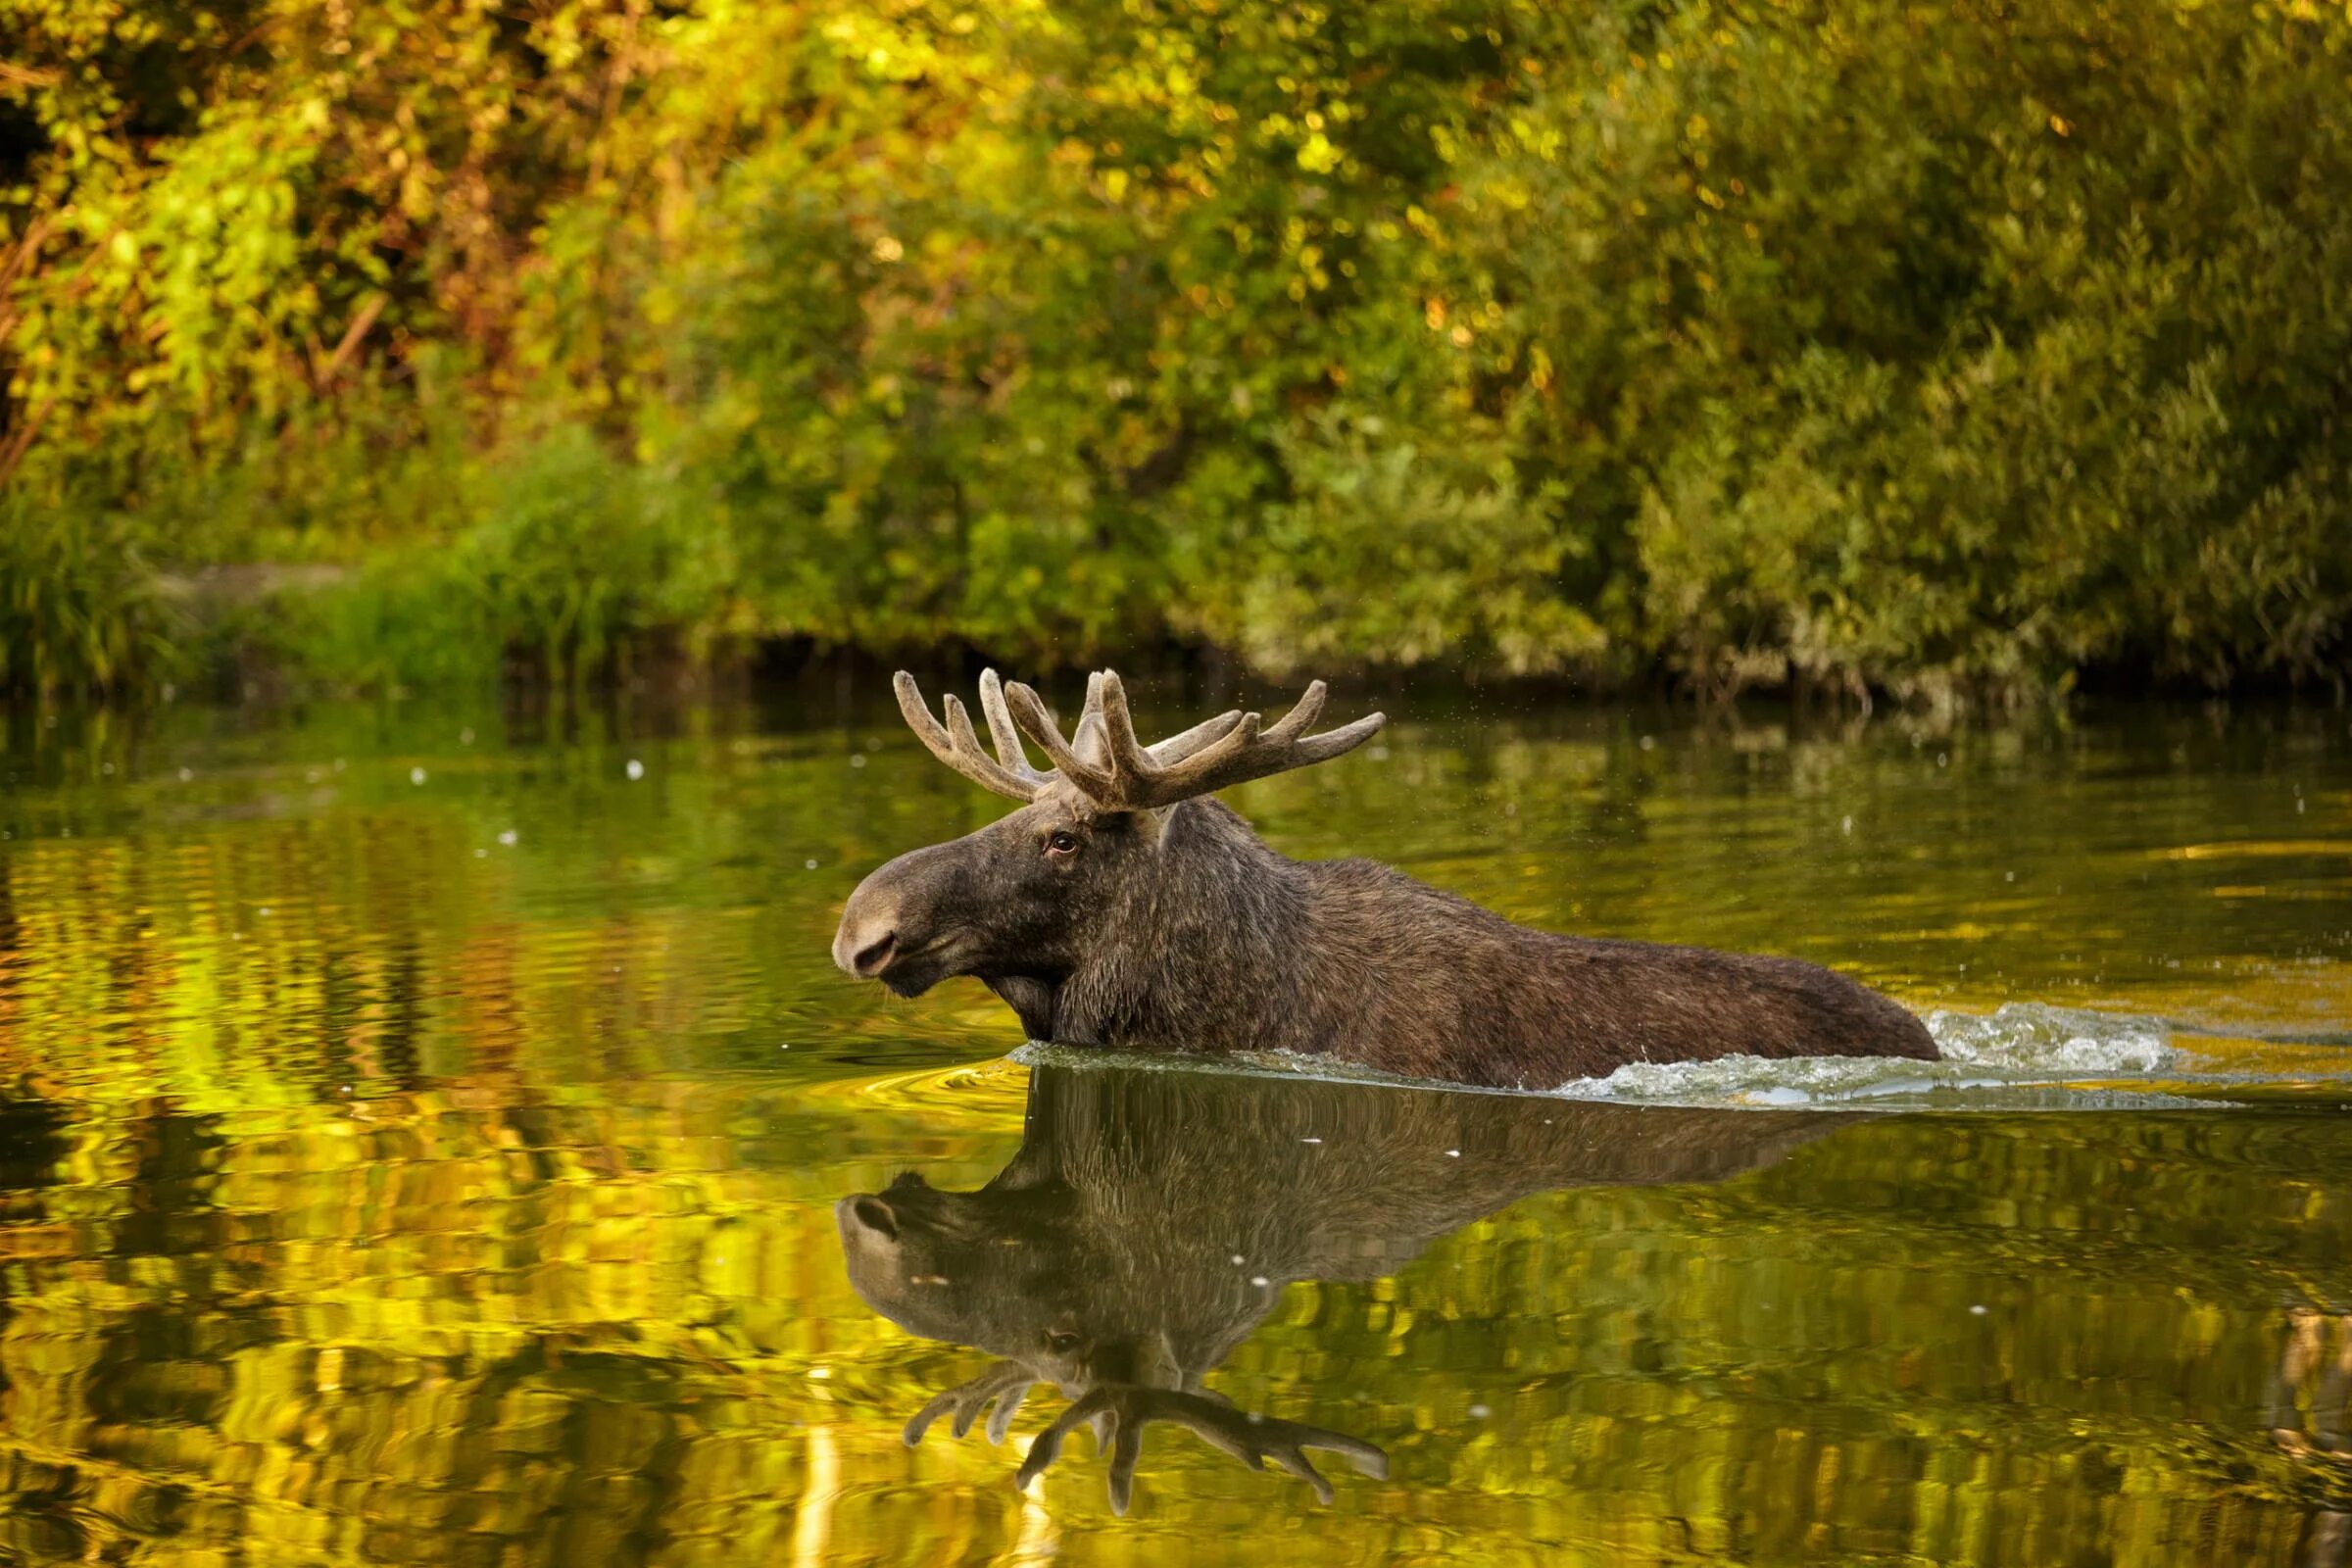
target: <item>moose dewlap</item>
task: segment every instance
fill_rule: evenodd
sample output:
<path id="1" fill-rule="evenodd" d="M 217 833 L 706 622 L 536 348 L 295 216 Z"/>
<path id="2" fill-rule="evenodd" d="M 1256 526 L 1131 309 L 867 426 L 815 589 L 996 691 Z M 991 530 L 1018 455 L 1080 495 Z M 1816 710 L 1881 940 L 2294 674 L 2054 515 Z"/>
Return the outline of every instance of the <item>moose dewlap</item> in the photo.
<path id="1" fill-rule="evenodd" d="M 911 998 L 947 977 L 975 976 L 1011 1006 L 1030 1037 L 1074 1045 L 1208 1053 L 1283 1051 L 1471 1085 L 1545 1088 L 1637 1061 L 1703 1060 L 1732 1054 L 1937 1057 L 1933 1040 L 1915 1015 L 1850 979 L 1805 961 L 1533 931 L 1371 860 L 1295 861 L 1273 850 L 1212 793 L 1227 786 L 1337 758 L 1367 740 L 1385 721 L 1379 713 L 1310 736 L 1327 695 L 1319 679 L 1279 722 L 1232 710 L 1149 747 L 1139 742 L 1118 675 L 1093 674 L 1075 732 L 1065 738 L 1035 692 L 989 670 L 979 690 L 995 755 L 983 747 L 960 701 L 947 696 L 943 727 L 905 671 L 894 682 L 905 718 L 940 761 L 1023 806 L 981 831 L 901 856 L 871 873 L 850 896 L 832 949 L 839 967 Z M 1025 735 L 1054 765 L 1039 771 L 1022 746 Z"/>

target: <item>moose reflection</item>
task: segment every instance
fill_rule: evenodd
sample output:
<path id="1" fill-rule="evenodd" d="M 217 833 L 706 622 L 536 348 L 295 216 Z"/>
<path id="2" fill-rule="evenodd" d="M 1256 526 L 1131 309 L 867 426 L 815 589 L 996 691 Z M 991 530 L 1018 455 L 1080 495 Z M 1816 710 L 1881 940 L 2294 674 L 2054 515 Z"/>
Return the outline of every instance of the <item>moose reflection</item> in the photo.
<path id="1" fill-rule="evenodd" d="M 1758 1168 L 1855 1117 L 1831 1113 L 1696 1111 L 1181 1070 L 1040 1066 L 1032 1078 L 1023 1145 L 1008 1165 L 978 1192 L 944 1192 L 907 1172 L 882 1193 L 848 1196 L 836 1209 L 851 1283 L 874 1310 L 922 1337 L 976 1348 L 1001 1358 L 976 1378 L 932 1399 L 905 1429 L 910 1446 L 943 1415 L 960 1437 L 994 1405 L 985 1430 L 1000 1443 L 1030 1388 L 1048 1382 L 1072 1401 L 1033 1444 L 1018 1475 L 1025 1487 L 1083 1424 L 1108 1455 L 1111 1504 L 1125 1512 L 1147 1423 L 1181 1425 L 1254 1469 L 1270 1459 L 1333 1497 L 1307 1450 L 1333 1451 L 1370 1477 L 1386 1477 L 1384 1452 L 1362 1438 L 1239 1410 L 1201 1383 L 1259 1325 L 1292 1281 L 1366 1281 L 1395 1274 L 1436 1239 L 1535 1192 L 1580 1186 L 1716 1182 Z"/>

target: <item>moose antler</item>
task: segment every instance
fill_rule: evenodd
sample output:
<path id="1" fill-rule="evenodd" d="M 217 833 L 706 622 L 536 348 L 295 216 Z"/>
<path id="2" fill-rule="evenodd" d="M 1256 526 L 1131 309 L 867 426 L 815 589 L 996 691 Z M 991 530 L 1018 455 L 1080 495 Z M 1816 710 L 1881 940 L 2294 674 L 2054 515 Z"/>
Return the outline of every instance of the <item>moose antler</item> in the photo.
<path id="1" fill-rule="evenodd" d="M 1110 1449 L 1108 1489 L 1114 1512 L 1124 1516 L 1130 1503 L 1144 1427 L 1154 1420 L 1180 1425 L 1251 1469 L 1262 1469 L 1266 1458 L 1310 1484 L 1320 1501 L 1329 1504 L 1335 1496 L 1333 1486 L 1307 1459 L 1304 1449 L 1317 1448 L 1339 1453 L 1364 1476 L 1385 1480 L 1389 1471 L 1386 1452 L 1371 1444 L 1332 1430 L 1250 1414 L 1209 1396 L 1121 1384 L 1100 1385 L 1064 1410 L 1033 1443 L 1015 1480 L 1023 1490 L 1057 1457 L 1062 1441 L 1081 1424 L 1094 1423 L 1099 1445 Z"/>
<path id="2" fill-rule="evenodd" d="M 945 725 L 932 715 L 911 674 L 899 671 L 893 686 L 906 722 L 936 758 L 976 783 L 1017 801 L 1034 801 L 1055 782 L 1065 780 L 1107 810 L 1137 810 L 1162 808 L 1243 782 L 1329 760 L 1354 748 L 1382 728 L 1386 715 L 1377 712 L 1317 736 L 1304 735 L 1325 705 L 1327 684 L 1315 679 L 1290 713 L 1268 728 L 1257 713 L 1230 710 L 1147 748 L 1138 740 L 1120 677 L 1108 670 L 1090 675 L 1086 703 L 1071 738 L 1065 739 L 1035 691 L 1019 683 L 1004 684 L 991 668 L 979 680 L 980 701 L 997 755 L 985 751 L 961 702 L 952 694 L 943 699 Z M 1052 772 L 1033 768 L 1020 742 L 1026 733 L 1056 764 Z"/>
<path id="3" fill-rule="evenodd" d="M 942 1415 L 953 1411 L 952 1435 L 961 1439 L 992 1401 L 997 1406 L 984 1429 L 992 1445 L 1002 1445 L 1037 1375 L 1021 1363 L 1007 1360 L 999 1362 L 974 1379 L 932 1397 L 906 1424 L 901 1436 L 907 1448 L 917 1446 L 931 1425 Z"/>
<path id="4" fill-rule="evenodd" d="M 1136 810 L 1162 808 L 1243 782 L 1323 761 L 1353 749 L 1383 727 L 1385 715 L 1378 712 L 1311 738 L 1303 734 L 1323 709 L 1328 689 L 1322 680 L 1312 681 L 1295 709 L 1269 728 L 1257 712 L 1223 714 L 1148 749 L 1137 738 L 1122 683 L 1115 671 L 1092 674 L 1077 736 L 1086 752 L 1064 739 L 1034 690 L 1017 682 L 1003 689 L 1013 720 L 1054 762 L 1058 775 L 1107 809 Z"/>

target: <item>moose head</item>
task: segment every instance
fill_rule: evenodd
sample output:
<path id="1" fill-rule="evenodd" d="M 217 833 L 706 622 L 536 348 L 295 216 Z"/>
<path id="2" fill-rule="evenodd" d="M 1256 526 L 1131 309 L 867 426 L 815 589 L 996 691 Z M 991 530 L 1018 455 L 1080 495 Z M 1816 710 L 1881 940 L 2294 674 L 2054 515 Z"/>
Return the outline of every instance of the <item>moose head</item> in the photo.
<path id="1" fill-rule="evenodd" d="M 933 717 L 910 674 L 899 672 L 894 685 L 904 717 L 936 758 L 974 782 L 1024 805 L 977 833 L 898 857 L 866 877 L 849 900 L 832 948 L 841 969 L 911 998 L 950 976 L 975 975 L 1015 1007 L 1032 1036 L 1051 1039 L 1068 1011 L 1055 1004 L 1072 977 L 1137 973 L 1137 957 L 1178 936 L 1192 912 L 1227 907 L 1245 867 L 1229 852 L 1241 819 L 1198 801 L 1219 789 L 1339 757 L 1371 737 L 1385 721 L 1379 712 L 1320 735 L 1306 734 L 1325 705 L 1326 684 L 1315 680 L 1288 715 L 1268 726 L 1256 712 L 1229 711 L 1147 748 L 1137 737 L 1123 684 L 1112 671 L 1092 675 L 1075 732 L 1066 740 L 1036 692 L 988 670 L 980 680 L 980 698 L 997 755 L 985 751 L 959 699 L 945 698 L 946 725 Z M 1022 746 L 1024 733 L 1054 763 L 1051 771 L 1035 769 Z"/>

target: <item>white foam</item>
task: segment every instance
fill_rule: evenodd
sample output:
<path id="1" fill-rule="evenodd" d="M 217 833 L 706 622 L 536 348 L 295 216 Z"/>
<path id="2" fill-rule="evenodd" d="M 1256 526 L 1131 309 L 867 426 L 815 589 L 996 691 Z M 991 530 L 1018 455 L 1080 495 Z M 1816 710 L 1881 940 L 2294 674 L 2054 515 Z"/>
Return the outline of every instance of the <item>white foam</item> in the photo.
<path id="1" fill-rule="evenodd" d="M 1602 1077 L 1572 1081 L 1555 1092 L 1564 1096 L 1660 1103 L 1766 1106 L 1816 1106 L 1913 1102 L 2044 1104 L 2049 1095 L 2015 1091 L 2095 1090 L 2101 1102 L 2114 1103 L 2120 1092 L 2134 1101 L 2184 1102 L 2155 1087 L 2118 1089 L 2116 1082 L 2164 1073 L 2180 1060 L 2166 1025 L 2153 1020 L 2017 1003 L 1984 1015 L 1937 1011 L 1926 1021 L 1945 1059 L 1929 1063 L 1905 1058 L 1840 1057 L 1767 1058 L 1740 1054 L 1703 1062 L 1632 1063 Z"/>
<path id="2" fill-rule="evenodd" d="M 2180 1059 L 2167 1025 L 2157 1020 L 2032 1004 L 2009 1004 L 1984 1016 L 1939 1010 L 1929 1015 L 1926 1023 L 1948 1062 L 1964 1062 L 2016 1070 L 2064 1073 L 2070 1076 L 2105 1076 L 2158 1073 L 2174 1068 Z"/>

